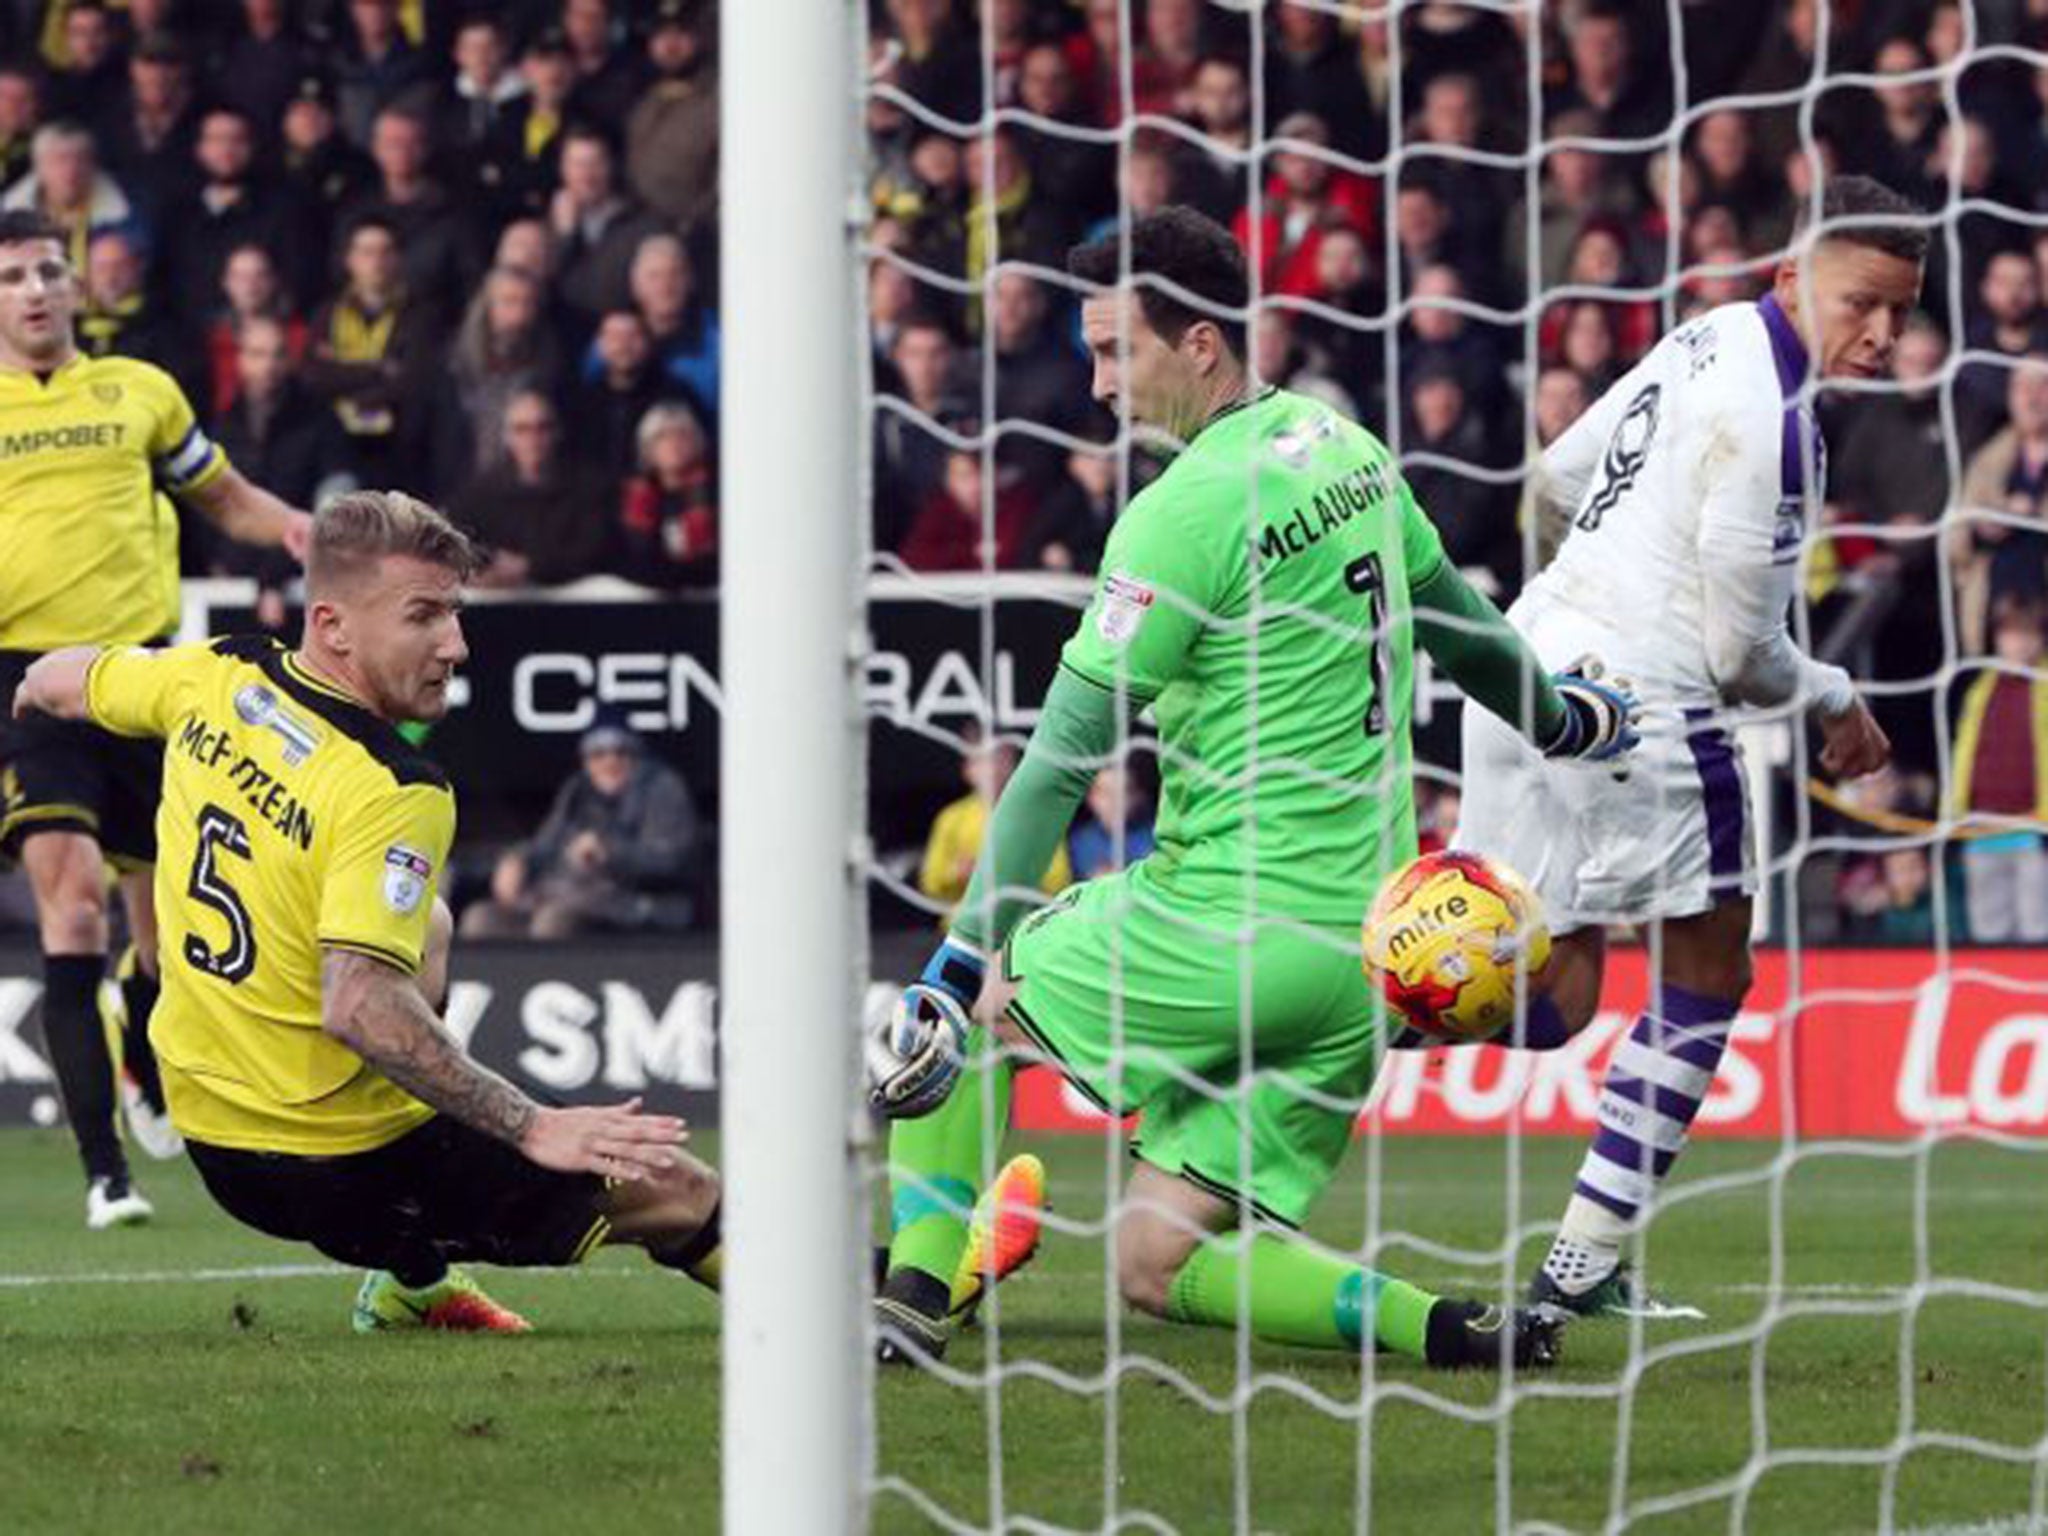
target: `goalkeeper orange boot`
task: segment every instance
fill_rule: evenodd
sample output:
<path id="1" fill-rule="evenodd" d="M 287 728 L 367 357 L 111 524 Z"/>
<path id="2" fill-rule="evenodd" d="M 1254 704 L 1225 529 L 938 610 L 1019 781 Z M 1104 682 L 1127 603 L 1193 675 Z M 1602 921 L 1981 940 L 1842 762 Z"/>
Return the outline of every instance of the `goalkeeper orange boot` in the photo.
<path id="1" fill-rule="evenodd" d="M 422 1327 L 456 1332 L 527 1333 L 533 1327 L 523 1316 L 493 1300 L 466 1271 L 452 1266 L 443 1280 L 430 1287 L 416 1289 L 405 1287 L 389 1272 L 377 1271 L 366 1274 L 353 1305 L 352 1326 L 356 1332 L 365 1334 L 397 1328 Z"/>
<path id="2" fill-rule="evenodd" d="M 1009 1160 L 978 1199 L 970 1220 L 968 1242 L 951 1285 L 950 1316 L 970 1322 L 990 1284 L 998 1283 L 1028 1263 L 1040 1245 L 1045 1204 L 1045 1171 L 1040 1158 L 1026 1152 Z"/>

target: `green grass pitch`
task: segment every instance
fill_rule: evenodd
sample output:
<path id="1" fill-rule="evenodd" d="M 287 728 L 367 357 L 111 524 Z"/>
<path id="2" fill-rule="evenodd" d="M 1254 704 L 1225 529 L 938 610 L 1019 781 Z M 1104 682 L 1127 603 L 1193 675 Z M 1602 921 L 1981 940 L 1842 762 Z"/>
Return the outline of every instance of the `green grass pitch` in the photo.
<path id="1" fill-rule="evenodd" d="M 988 1528 L 999 1511 L 1025 1528 L 1348 1533 L 1364 1500 L 1375 1532 L 1610 1529 L 1653 1532 L 1874 1532 L 1888 1506 L 1896 1530 L 2017 1536 L 2037 1499 L 2032 1455 L 2048 1421 L 2048 1161 L 2038 1152 L 1956 1143 L 1904 1157 L 1849 1151 L 1806 1156 L 1781 1181 L 1757 1180 L 1777 1148 L 1707 1143 L 1693 1150 L 1648 1255 L 1661 1287 L 1710 1311 L 1709 1324 L 1659 1326 L 1645 1341 L 1664 1356 L 1633 1370 L 1626 1327 L 1582 1324 L 1567 1337 L 1567 1363 L 1503 1416 L 1493 1382 L 1267 1348 L 1127 1317 L 1120 1322 L 1121 1371 L 1110 1375 L 1100 1221 L 1111 1158 L 1098 1141 L 1045 1141 L 1059 1218 L 1091 1231 L 1053 1233 L 1038 1261 L 1003 1291 L 1000 1328 L 965 1335 L 949 1357 L 973 1385 L 892 1374 L 880 1383 L 877 1532 L 934 1531 L 921 1497 L 963 1528 Z M 74 1533 L 711 1531 L 717 1514 L 717 1307 L 692 1286 L 621 1253 L 568 1275 L 498 1273 L 488 1281 L 543 1330 L 532 1338 L 353 1337 L 346 1328 L 353 1277 L 319 1271 L 317 1256 L 244 1233 L 214 1211 L 184 1164 L 140 1168 L 161 1219 L 150 1230 L 88 1235 L 70 1148 L 60 1132 L 0 1132 L 0 1531 Z M 1348 1246 L 1366 1229 L 1368 1160 L 1378 1162 L 1380 1231 L 1407 1230 L 1428 1246 L 1387 1246 L 1381 1267 L 1438 1287 L 1498 1285 L 1513 1167 L 1526 1227 L 1554 1215 L 1579 1147 L 1532 1140 L 1512 1165 L 1501 1141 L 1412 1139 L 1361 1147 L 1324 1204 L 1316 1235 Z M 1900 1297 L 1923 1271 L 2020 1294 L 1931 1295 L 1902 1317 Z M 1780 1317 L 1764 1339 L 1773 1200 L 1781 1201 Z M 1657 1502 L 1718 1485 L 1707 1502 L 1661 1513 Z M 2007 1460 L 1956 1448 L 1952 1436 L 2005 1447 Z M 1491 1263 L 1457 1263 L 1441 1250 L 1494 1251 Z M 1514 1258 L 1521 1274 L 1541 1251 L 1532 1234 Z M 1000 1430 L 1000 1485 L 991 1482 L 989 1448 Z M 1008 1374 L 993 1388 L 984 1369 L 998 1354 Z"/>

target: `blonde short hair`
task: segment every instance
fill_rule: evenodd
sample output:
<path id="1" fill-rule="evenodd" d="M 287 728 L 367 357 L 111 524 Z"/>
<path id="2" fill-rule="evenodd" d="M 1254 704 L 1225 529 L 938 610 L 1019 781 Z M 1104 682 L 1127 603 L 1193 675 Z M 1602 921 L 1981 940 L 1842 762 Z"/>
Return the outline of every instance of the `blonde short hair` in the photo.
<path id="1" fill-rule="evenodd" d="M 307 563 L 308 589 L 319 591 L 366 576 L 383 557 L 409 557 L 449 569 L 466 580 L 481 564 L 477 549 L 468 536 L 428 503 L 399 491 L 359 490 L 334 497 L 316 511 Z"/>

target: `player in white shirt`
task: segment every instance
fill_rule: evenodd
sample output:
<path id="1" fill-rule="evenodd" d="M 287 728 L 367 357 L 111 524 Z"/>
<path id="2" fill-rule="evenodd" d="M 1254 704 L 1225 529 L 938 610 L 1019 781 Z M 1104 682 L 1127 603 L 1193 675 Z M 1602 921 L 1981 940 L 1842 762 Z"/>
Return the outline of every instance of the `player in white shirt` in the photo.
<path id="1" fill-rule="evenodd" d="M 1883 379 L 1920 288 L 1927 239 L 1919 211 L 1871 179 L 1841 176 L 1828 184 L 1818 228 L 1801 234 L 1763 301 L 1722 306 L 1675 329 L 1549 448 L 1542 466 L 1547 493 L 1572 520 L 1555 561 L 1531 582 L 1509 615 L 1551 669 L 1591 656 L 1634 687 L 1643 707 L 1641 743 L 1627 774 L 1541 759 L 1507 726 L 1476 710 L 1465 714 L 1460 844 L 1502 859 L 1536 885 L 1558 941 L 1521 1026 L 1527 1046 L 1558 1046 L 1590 1021 L 1598 1000 L 1606 923 L 1638 924 L 1661 961 L 1651 1004 L 1613 1055 L 1598 1109 L 1599 1127 L 1531 1299 L 1585 1315 L 1675 1312 L 1649 1299 L 1622 1257 L 1709 1089 L 1752 975 L 1748 940 L 1757 861 L 1738 745 L 1726 726 L 1731 706 L 1813 714 L 1823 735 L 1822 765 L 1845 779 L 1885 764 L 1890 746 L 1843 670 L 1802 655 L 1787 629 L 1809 509 L 1821 504 L 1826 453 L 1808 401 L 1808 378 Z"/>

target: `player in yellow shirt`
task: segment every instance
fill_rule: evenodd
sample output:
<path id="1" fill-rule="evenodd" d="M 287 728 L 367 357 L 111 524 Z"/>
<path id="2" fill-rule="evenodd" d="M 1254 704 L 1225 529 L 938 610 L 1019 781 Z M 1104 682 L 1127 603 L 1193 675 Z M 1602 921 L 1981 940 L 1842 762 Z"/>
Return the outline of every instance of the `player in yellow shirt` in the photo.
<path id="1" fill-rule="evenodd" d="M 245 1224 L 373 1270 L 356 1305 L 359 1330 L 417 1321 L 457 1328 L 523 1329 L 452 1266 L 464 1259 L 536 1266 L 574 1263 L 599 1242 L 637 1242 L 659 1261 L 715 1285 L 719 1260 L 717 1175 L 681 1150 L 683 1123 L 637 1105 L 546 1109 L 467 1055 L 443 1030 L 428 999 L 448 925 L 435 893 L 454 833 L 454 796 L 444 776 L 397 728 L 444 714 L 450 677 L 467 655 L 459 617 L 462 581 L 476 563 L 469 541 L 433 509 L 395 492 L 356 492 L 327 504 L 313 524 L 304 633 L 296 652 L 263 638 L 170 648 L 70 648 L 31 665 L 13 707 L 162 742 L 165 786 L 157 821 L 164 988 L 153 1030 L 172 1117 L 214 1199 Z"/>
<path id="2" fill-rule="evenodd" d="M 177 516 L 167 492 L 191 503 L 236 539 L 303 552 L 308 518 L 241 477 L 199 427 L 178 386 L 158 368 L 132 358 L 86 358 L 75 347 L 72 323 L 81 298 L 60 230 L 32 212 L 0 212 L 0 626 L 0 696 L 9 695 L 35 655 L 67 644 L 148 644 L 168 636 L 179 623 Z M 138 1132 L 156 1132 L 163 1108 L 146 1030 L 156 988 L 157 956 L 147 868 L 153 861 L 160 752 L 89 727 L 37 719 L 0 725 L 0 857 L 19 858 L 33 886 L 43 958 L 45 1034 L 88 1180 L 87 1221 L 94 1229 L 148 1219 L 151 1207 L 134 1189 L 114 1122 L 113 1068 L 97 1010 L 108 939 L 106 862 L 119 869 L 139 966 L 124 985 L 130 1120 Z M 175 1150 L 165 1126 L 152 1139 L 160 1152 Z"/>

